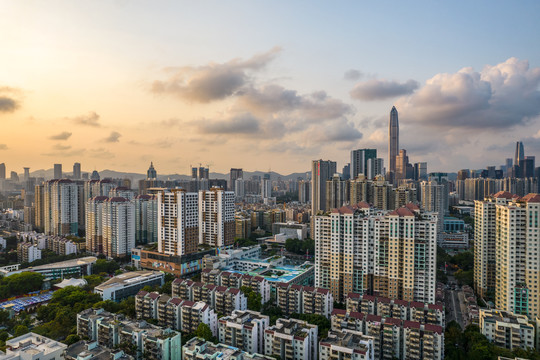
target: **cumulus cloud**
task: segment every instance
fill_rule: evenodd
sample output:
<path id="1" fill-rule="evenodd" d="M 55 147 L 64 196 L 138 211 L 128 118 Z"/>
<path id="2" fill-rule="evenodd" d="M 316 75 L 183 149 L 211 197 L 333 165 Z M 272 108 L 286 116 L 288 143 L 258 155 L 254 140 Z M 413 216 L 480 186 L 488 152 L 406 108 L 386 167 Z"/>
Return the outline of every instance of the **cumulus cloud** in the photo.
<path id="1" fill-rule="evenodd" d="M 119 138 L 122 136 L 119 132 L 113 131 L 112 131 L 109 136 L 102 140 L 105 142 L 112 143 L 119 142 Z"/>
<path id="2" fill-rule="evenodd" d="M 339 100 L 328 96 L 326 92 L 320 91 L 305 95 L 298 94 L 297 91 L 286 89 L 281 86 L 272 84 L 257 88 L 251 87 L 245 90 L 240 94 L 236 105 L 241 108 L 247 109 L 257 114 L 266 115 L 273 115 L 286 114 L 288 118 L 295 117 L 304 119 L 307 121 L 318 121 L 338 118 L 354 113 L 353 107 Z"/>
<path id="3" fill-rule="evenodd" d="M 100 127 L 101 125 L 99 122 L 100 117 L 96 112 L 90 111 L 87 115 L 83 115 L 72 118 L 70 118 L 71 121 L 76 124 L 86 126 L 96 127 Z"/>
<path id="4" fill-rule="evenodd" d="M 7 150 L 8 148 L 6 144 L 0 144 L 0 150 Z"/>
<path id="5" fill-rule="evenodd" d="M 58 134 L 50 136 L 49 139 L 56 140 L 67 140 L 71 137 L 72 133 L 70 132 L 65 131 Z"/>
<path id="6" fill-rule="evenodd" d="M 280 48 L 274 48 L 269 51 L 261 54 L 258 54 L 247 60 L 236 59 L 223 63 L 213 63 L 203 66 L 195 67 L 191 66 L 178 68 L 172 68 L 168 70 L 173 74 L 168 79 L 164 80 L 157 80 L 152 83 L 151 91 L 157 94 L 167 94 L 174 95 L 184 100 L 202 103 L 207 103 L 224 99 L 233 95 L 252 80 L 252 73 L 262 69 L 280 52 Z"/>
<path id="7" fill-rule="evenodd" d="M 0 113 L 6 113 L 13 112 L 20 107 L 20 100 L 18 100 L 18 94 L 21 92 L 17 89 L 5 86 L 0 87 Z"/>
<path id="8" fill-rule="evenodd" d="M 200 133 L 209 134 L 254 134 L 258 132 L 260 128 L 260 120 L 250 114 L 244 114 L 235 116 L 220 120 L 212 120 L 206 119 L 198 121 L 196 125 Z"/>
<path id="9" fill-rule="evenodd" d="M 363 75 L 361 72 L 355 69 L 349 69 L 351 70 L 347 70 L 344 74 L 344 79 L 347 80 L 355 81 L 360 79 Z"/>
<path id="10" fill-rule="evenodd" d="M 403 83 L 395 81 L 373 79 L 358 83 L 354 87 L 350 92 L 350 96 L 355 99 L 368 101 L 381 100 L 392 98 L 413 93 L 418 88 L 419 84 L 414 80 L 409 80 Z"/>
<path id="11" fill-rule="evenodd" d="M 493 129 L 510 128 L 517 125 L 524 125 L 530 123 L 532 119 L 540 115 L 540 68 L 530 68 L 527 60 L 519 60 L 514 57 L 494 66 L 488 64 L 479 73 L 470 68 L 464 68 L 453 74 L 444 73 L 438 74 L 430 79 L 417 91 L 413 95 L 400 98 L 395 105 L 399 111 L 411 121 L 415 121 L 433 127 L 472 129 Z"/>
<path id="12" fill-rule="evenodd" d="M 338 119 L 340 120 L 333 121 L 327 124 L 323 124 L 320 126 L 314 127 L 308 132 L 308 136 L 317 143 L 324 142 L 347 142 L 359 140 L 363 137 L 363 134 L 357 129 L 353 123 L 345 119 Z"/>

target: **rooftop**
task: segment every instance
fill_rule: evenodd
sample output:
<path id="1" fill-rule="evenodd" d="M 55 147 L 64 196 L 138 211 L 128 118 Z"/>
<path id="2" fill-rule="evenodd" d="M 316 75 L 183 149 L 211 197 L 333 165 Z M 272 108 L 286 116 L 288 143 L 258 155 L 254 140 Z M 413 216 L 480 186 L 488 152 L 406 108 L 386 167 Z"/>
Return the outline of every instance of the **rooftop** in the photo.
<path id="1" fill-rule="evenodd" d="M 95 288 L 101 290 L 121 284 L 125 283 L 126 284 L 133 283 L 144 280 L 153 276 L 158 275 L 164 276 L 163 273 L 156 271 L 132 271 L 134 272 L 129 272 L 118 275 L 100 285 Z"/>
<path id="2" fill-rule="evenodd" d="M 28 270 L 32 270 L 34 271 L 61 268 L 90 265 L 95 263 L 98 257 L 91 256 L 75 259 L 63 261 L 50 264 L 42 265 L 33 267 L 29 267 Z"/>
<path id="3" fill-rule="evenodd" d="M 68 347 L 66 345 L 43 336 L 33 333 L 28 333 L 13 339 L 6 341 L 7 350 L 6 355 L 27 354 L 32 356 L 32 358 L 41 354 L 45 356 L 57 351 L 62 351 Z"/>

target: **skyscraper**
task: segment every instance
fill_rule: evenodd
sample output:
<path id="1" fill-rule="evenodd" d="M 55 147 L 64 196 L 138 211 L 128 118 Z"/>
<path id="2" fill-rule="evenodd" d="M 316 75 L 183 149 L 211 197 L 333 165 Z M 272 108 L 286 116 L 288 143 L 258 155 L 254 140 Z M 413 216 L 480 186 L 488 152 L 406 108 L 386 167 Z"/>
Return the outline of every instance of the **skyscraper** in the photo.
<path id="1" fill-rule="evenodd" d="M 0 179 L 5 179 L 6 177 L 6 168 L 5 163 L 1 163 L 0 166 Z"/>
<path id="2" fill-rule="evenodd" d="M 242 179 L 243 177 L 243 169 L 239 168 L 231 168 L 230 170 L 230 174 L 228 186 L 228 190 L 230 191 L 234 191 L 235 189 L 235 181 L 238 179 Z"/>
<path id="3" fill-rule="evenodd" d="M 521 165 L 520 161 L 524 159 L 525 155 L 524 154 L 524 147 L 522 142 L 520 141 L 519 140 L 516 144 L 516 147 L 514 161 L 514 165 Z"/>
<path id="4" fill-rule="evenodd" d="M 389 149 L 388 147 L 389 155 L 389 171 L 395 174 L 396 170 L 396 156 L 398 155 L 399 147 L 399 130 L 398 113 L 397 109 L 393 106 L 390 113 L 389 128 Z"/>
<path id="5" fill-rule="evenodd" d="M 74 163 L 73 168 L 73 179 L 77 179 L 75 180 L 81 179 L 81 164 L 79 163 Z"/>
<path id="6" fill-rule="evenodd" d="M 354 179 L 361 174 L 367 177 L 368 173 L 372 173 L 375 172 L 375 169 L 370 169 L 370 167 L 374 167 L 375 165 L 374 161 L 377 157 L 377 149 L 359 149 L 351 151 L 350 170 L 350 178 Z M 378 175 L 377 173 L 372 176 Z M 373 177 L 368 177 L 370 179 Z"/>
<path id="7" fill-rule="evenodd" d="M 151 162 L 151 164 L 148 170 L 147 171 L 147 180 L 156 180 L 157 178 L 157 173 L 153 165 L 153 162 Z"/>
<path id="8" fill-rule="evenodd" d="M 24 169 L 24 175 L 23 179 L 24 181 L 28 181 L 30 177 L 30 168 L 26 167 L 22 168 Z"/>
<path id="9" fill-rule="evenodd" d="M 54 179 L 62 179 L 62 164 L 54 164 Z"/>
<path id="10" fill-rule="evenodd" d="M 313 160 L 312 163 L 312 187 L 311 189 L 312 215 L 316 215 L 318 211 L 326 211 L 326 188 L 326 181 L 331 179 L 336 172 L 337 163 L 333 161 Z"/>
<path id="11" fill-rule="evenodd" d="M 135 209 L 134 204 L 127 199 L 122 197 L 113 197 L 104 201 L 102 212 L 102 233 L 104 252 L 106 256 L 111 258 L 128 256 L 135 245 Z"/>

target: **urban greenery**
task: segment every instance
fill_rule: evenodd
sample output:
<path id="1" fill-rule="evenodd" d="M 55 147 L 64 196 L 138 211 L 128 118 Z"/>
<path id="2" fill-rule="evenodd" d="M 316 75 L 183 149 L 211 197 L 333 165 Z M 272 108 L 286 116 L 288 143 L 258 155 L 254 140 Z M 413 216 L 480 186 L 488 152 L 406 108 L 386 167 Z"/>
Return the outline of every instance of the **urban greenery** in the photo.
<path id="1" fill-rule="evenodd" d="M 69 260 L 75 259 L 87 256 L 90 254 L 84 253 L 80 253 L 65 255 L 59 255 L 51 250 L 47 249 L 43 249 L 41 252 L 42 258 L 31 262 L 21 262 L 20 268 L 24 269 L 25 268 L 43 265 L 64 261 Z"/>
<path id="2" fill-rule="evenodd" d="M 42 289 L 43 281 L 43 277 L 41 274 L 32 272 L 23 272 L 6 277 L 0 277 L 0 299 L 4 299 L 29 293 L 29 292 L 38 291 Z"/>
<path id="3" fill-rule="evenodd" d="M 315 241 L 312 239 L 298 240 L 300 239 L 287 239 L 285 245 L 286 251 L 297 254 L 302 255 L 306 254 L 307 251 L 309 255 L 315 255 Z"/>
<path id="4" fill-rule="evenodd" d="M 302 320 L 314 325 L 318 325 L 318 334 L 319 338 L 325 338 L 328 336 L 328 332 L 331 327 L 330 321 L 325 316 L 317 314 L 304 314 L 292 313 L 291 318 Z"/>
<path id="5" fill-rule="evenodd" d="M 247 299 L 247 307 L 249 310 L 256 311 L 261 311 L 262 303 L 262 298 L 261 294 L 246 286 L 242 286 L 240 290 L 243 292 Z"/>

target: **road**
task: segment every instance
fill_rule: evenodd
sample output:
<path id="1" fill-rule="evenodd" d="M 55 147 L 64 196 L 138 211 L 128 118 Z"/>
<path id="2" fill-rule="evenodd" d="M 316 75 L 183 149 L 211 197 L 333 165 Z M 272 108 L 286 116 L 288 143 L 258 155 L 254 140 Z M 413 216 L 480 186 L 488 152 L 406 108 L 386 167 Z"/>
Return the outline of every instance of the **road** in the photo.
<path id="1" fill-rule="evenodd" d="M 454 320 L 464 329 L 465 324 L 464 321 L 464 315 L 462 311 L 462 305 L 459 296 L 460 290 L 453 290 L 448 287 L 445 291 L 445 303 L 447 308 L 449 312 L 445 322 L 448 323 Z M 448 276 L 449 280 L 449 283 L 454 283 L 455 279 L 451 276 Z"/>

